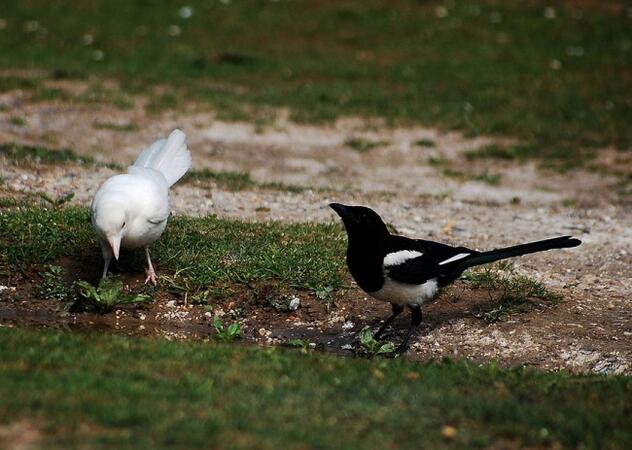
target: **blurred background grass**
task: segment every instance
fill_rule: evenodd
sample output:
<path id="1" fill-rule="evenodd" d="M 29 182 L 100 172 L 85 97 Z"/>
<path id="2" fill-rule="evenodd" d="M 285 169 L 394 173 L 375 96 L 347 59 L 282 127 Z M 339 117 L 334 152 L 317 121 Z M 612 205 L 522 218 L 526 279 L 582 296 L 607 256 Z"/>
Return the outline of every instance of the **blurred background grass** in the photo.
<path id="1" fill-rule="evenodd" d="M 342 115 L 382 116 L 392 122 L 413 122 L 463 130 L 470 135 L 483 133 L 517 137 L 529 144 L 524 155 L 570 160 L 589 156 L 592 148 L 611 146 L 628 150 L 632 141 L 630 122 L 632 106 L 632 11 L 624 2 L 560 1 L 498 2 L 490 0 L 461 2 L 348 0 L 334 2 L 281 0 L 275 1 L 188 0 L 181 2 L 163 2 L 112 0 L 29 0 L 4 3 L 0 16 L 0 66 L 3 70 L 0 89 L 37 88 L 38 82 L 13 69 L 45 69 L 44 78 L 90 79 L 96 86 L 106 79 L 117 79 L 126 92 L 151 94 L 150 108 L 174 108 L 188 100 L 207 102 L 228 118 L 249 119 L 266 107 L 290 107 L 294 119 L 308 121 L 332 120 Z M 54 98 L 57 92 L 46 91 L 43 98 Z M 102 101 L 116 96 L 105 93 Z"/>

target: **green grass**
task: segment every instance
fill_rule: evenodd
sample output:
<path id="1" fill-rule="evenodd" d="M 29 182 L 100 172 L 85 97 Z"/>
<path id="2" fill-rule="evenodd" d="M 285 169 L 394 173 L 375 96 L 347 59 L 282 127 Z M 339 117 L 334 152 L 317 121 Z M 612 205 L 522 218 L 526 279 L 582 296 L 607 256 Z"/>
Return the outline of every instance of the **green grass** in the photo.
<path id="1" fill-rule="evenodd" d="M 201 170 L 192 170 L 188 172 L 182 180 L 182 182 L 203 182 L 210 181 L 216 184 L 218 187 L 232 191 L 238 191 L 257 188 L 284 191 L 295 193 L 299 193 L 308 189 L 307 187 L 276 182 L 260 182 L 253 180 L 249 173 L 245 172 L 229 171 L 217 171 L 206 168 Z"/>
<path id="2" fill-rule="evenodd" d="M 565 373 L 546 373 L 520 368 L 506 370 L 491 364 L 481 366 L 466 362 L 442 362 L 419 364 L 400 359 L 388 360 L 342 359 L 316 353 L 209 343 L 175 342 L 92 334 L 87 335 L 16 329 L 0 329 L 0 424 L 26 420 L 41 431 L 43 442 L 35 445 L 39 448 L 159 449 L 200 448 L 236 449 L 371 448 L 464 448 L 515 447 L 609 449 L 631 448 L 632 438 L 629 421 L 632 386 L 630 377 L 572 376 Z M 457 433 L 451 438 L 442 436 L 443 426 L 455 427 Z"/>
<path id="3" fill-rule="evenodd" d="M 415 145 L 419 146 L 420 147 L 435 147 L 436 145 L 435 141 L 425 138 L 423 138 L 416 141 L 415 140 Z"/>
<path id="4" fill-rule="evenodd" d="M 356 114 L 384 117 L 391 121 L 419 122 L 464 130 L 468 134 L 513 135 L 532 147 L 528 156 L 581 163 L 593 153 L 577 149 L 611 146 L 627 149 L 632 145 L 631 108 L 628 92 L 632 91 L 630 25 L 624 6 L 615 14 L 596 8 L 579 9 L 555 3 L 555 14 L 545 13 L 551 2 L 498 2 L 493 0 L 450 2 L 399 0 L 345 0 L 341 2 L 267 1 L 214 2 L 195 0 L 188 2 L 194 14 L 188 19 L 179 18 L 178 6 L 167 2 L 147 8 L 145 2 L 117 0 L 46 1 L 36 0 L 6 3 L 2 12 L 7 25 L 0 33 L 0 68 L 37 68 L 47 70 L 53 78 L 118 79 L 126 93 L 148 93 L 154 108 L 175 108 L 190 100 L 208 102 L 229 117 L 247 117 L 261 108 L 289 106 L 295 119 L 315 121 Z M 11 76 L 0 81 L 0 89 L 27 88 L 30 82 Z"/>
<path id="5" fill-rule="evenodd" d="M 240 284 L 269 280 L 277 281 L 292 287 L 309 289 L 340 288 L 346 274 L 344 255 L 346 240 L 339 225 L 283 224 L 278 222 L 252 223 L 223 219 L 213 216 L 198 218 L 176 216 L 171 218 L 166 232 L 151 250 L 160 270 L 179 274 L 193 290 L 202 290 L 219 283 Z M 73 207 L 49 209 L 24 206 L 0 213 L 0 272 L 26 268 L 34 264 L 43 264 L 65 257 L 95 265 L 101 265 L 101 258 L 89 217 L 89 209 Z M 122 262 L 129 261 L 140 270 L 143 266 L 141 252 L 124 252 Z"/>
<path id="6" fill-rule="evenodd" d="M 470 180 L 483 182 L 493 186 L 499 185 L 502 180 L 502 175 L 490 173 L 486 170 L 482 172 L 474 173 L 476 172 L 467 172 L 450 167 L 451 161 L 441 157 L 432 157 L 428 159 L 428 164 L 434 167 L 441 169 L 441 172 L 444 177 L 450 178 L 461 181 L 465 181 Z"/>
<path id="7" fill-rule="evenodd" d="M 346 146 L 360 153 L 366 153 L 373 149 L 373 148 L 389 144 L 387 142 L 379 141 L 373 141 L 362 138 L 353 138 L 345 142 Z"/>
<path id="8" fill-rule="evenodd" d="M 30 166 L 34 164 L 46 164 L 48 165 L 74 163 L 87 164 L 95 164 L 94 159 L 89 156 L 80 156 L 71 150 L 67 149 L 59 149 L 55 150 L 39 146 L 32 146 L 9 143 L 5 144 L 0 144 L 0 157 L 5 157 L 14 164 L 20 166 Z"/>
<path id="9" fill-rule="evenodd" d="M 109 122 L 102 122 L 96 121 L 98 122 L 94 122 L 93 127 L 96 129 L 103 129 L 124 132 L 138 131 L 138 126 L 131 122 L 121 124 L 117 123 Z"/>
<path id="10" fill-rule="evenodd" d="M 218 187 L 233 191 L 238 191 L 255 187 L 256 183 L 247 172 L 226 171 L 217 171 L 206 168 L 201 170 L 192 170 L 187 173 L 183 179 L 184 182 L 197 181 L 213 181 Z"/>
<path id="11" fill-rule="evenodd" d="M 504 319 L 507 315 L 531 310 L 534 306 L 531 299 L 538 299 L 553 304 L 563 300 L 560 294 L 550 291 L 541 283 L 524 276 L 511 274 L 512 262 L 497 263 L 493 266 L 467 271 L 462 277 L 471 287 L 488 290 L 492 293 L 498 293 L 497 305 L 483 315 L 484 319 L 490 322 L 494 322 Z"/>
<path id="12" fill-rule="evenodd" d="M 27 123 L 26 119 L 20 116 L 12 116 L 9 118 L 9 122 L 11 125 L 20 126 L 25 126 Z"/>

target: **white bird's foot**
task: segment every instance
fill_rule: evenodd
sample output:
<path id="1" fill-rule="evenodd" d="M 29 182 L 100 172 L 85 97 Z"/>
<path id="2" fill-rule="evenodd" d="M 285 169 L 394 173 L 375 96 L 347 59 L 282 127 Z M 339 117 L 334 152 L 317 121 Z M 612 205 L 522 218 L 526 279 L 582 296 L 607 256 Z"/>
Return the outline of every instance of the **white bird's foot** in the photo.
<path id="1" fill-rule="evenodd" d="M 154 285 L 158 284 L 157 283 L 157 277 L 153 267 L 151 267 L 146 269 L 146 277 L 145 284 L 149 283 L 150 282 Z"/>

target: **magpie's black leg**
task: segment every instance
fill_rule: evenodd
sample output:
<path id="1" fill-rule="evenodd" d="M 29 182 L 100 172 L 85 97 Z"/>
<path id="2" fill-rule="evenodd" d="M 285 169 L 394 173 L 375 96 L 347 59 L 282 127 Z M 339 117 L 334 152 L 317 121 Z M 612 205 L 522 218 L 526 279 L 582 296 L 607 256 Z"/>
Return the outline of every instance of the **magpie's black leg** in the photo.
<path id="1" fill-rule="evenodd" d="M 411 310 L 411 323 L 407 332 L 402 342 L 397 349 L 395 353 L 401 353 L 405 352 L 408 348 L 409 341 L 411 337 L 421 323 L 422 319 L 422 314 L 420 305 L 409 305 L 409 309 Z"/>
<path id="2" fill-rule="evenodd" d="M 374 335 L 374 339 L 379 340 L 381 336 L 384 331 L 397 316 L 402 313 L 404 308 L 400 305 L 392 304 L 392 315 L 387 318 Z"/>

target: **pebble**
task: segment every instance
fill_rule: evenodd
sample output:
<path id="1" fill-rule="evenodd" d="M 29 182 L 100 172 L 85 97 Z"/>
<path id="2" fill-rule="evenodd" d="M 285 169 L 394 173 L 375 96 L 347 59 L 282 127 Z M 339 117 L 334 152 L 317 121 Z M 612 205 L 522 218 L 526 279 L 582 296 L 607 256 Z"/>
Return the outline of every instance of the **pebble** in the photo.
<path id="1" fill-rule="evenodd" d="M 299 308 L 300 304 L 300 298 L 299 298 L 296 296 L 294 296 L 290 301 L 288 307 L 289 310 L 291 311 L 295 311 Z"/>

